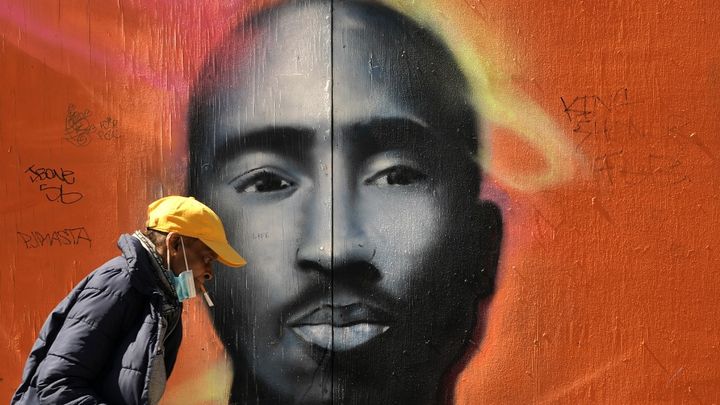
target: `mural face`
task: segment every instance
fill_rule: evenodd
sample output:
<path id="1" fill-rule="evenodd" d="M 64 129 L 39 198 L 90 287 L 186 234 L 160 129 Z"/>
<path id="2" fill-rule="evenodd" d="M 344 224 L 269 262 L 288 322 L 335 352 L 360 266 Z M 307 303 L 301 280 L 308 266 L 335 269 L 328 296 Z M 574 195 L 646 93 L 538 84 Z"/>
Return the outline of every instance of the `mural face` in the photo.
<path id="1" fill-rule="evenodd" d="M 465 352 L 476 325 L 478 300 L 490 294 L 499 251 L 501 227 L 498 210 L 491 203 L 479 201 L 480 173 L 474 161 L 477 125 L 463 76 L 443 45 L 431 34 L 395 12 L 380 6 L 349 2 L 338 3 L 332 15 L 328 3 L 313 2 L 270 9 L 246 22 L 211 56 L 191 104 L 191 183 L 194 191 L 222 216 L 232 242 L 241 249 L 249 264 L 241 271 L 218 271 L 213 290 L 217 306 L 212 315 L 215 326 L 234 362 L 233 400 L 244 402 L 432 403 L 441 392 L 442 377 Z"/>

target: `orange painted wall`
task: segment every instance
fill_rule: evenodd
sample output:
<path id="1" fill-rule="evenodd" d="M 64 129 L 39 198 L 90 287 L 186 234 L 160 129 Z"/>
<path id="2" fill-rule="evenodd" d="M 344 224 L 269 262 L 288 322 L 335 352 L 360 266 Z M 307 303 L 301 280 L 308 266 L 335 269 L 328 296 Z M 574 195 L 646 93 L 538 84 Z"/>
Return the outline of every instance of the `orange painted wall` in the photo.
<path id="1" fill-rule="evenodd" d="M 445 0 L 435 3 L 436 19 L 456 22 L 457 29 L 504 73 L 497 83 L 536 102 L 556 123 L 572 148 L 573 177 L 553 186 L 528 189 L 511 185 L 509 179 L 538 177 L 548 163 L 526 136 L 501 125 L 492 125 L 490 175 L 485 194 L 502 204 L 506 220 L 506 238 L 498 283 L 483 344 L 458 378 L 456 403 L 717 403 L 720 399 L 720 279 L 719 228 L 720 60 L 717 50 L 720 14 L 712 1 L 658 1 L 556 2 Z M 194 1 L 146 2 L 138 0 L 115 2 L 9 0 L 0 5 L 0 255 L 0 363 L 0 399 L 7 401 L 18 384 L 25 358 L 48 312 L 87 273 L 114 254 L 117 235 L 141 226 L 146 204 L 160 195 L 183 192 L 186 160 L 184 122 L 188 88 L 204 55 L 245 13 L 262 6 L 262 2 L 230 1 L 207 2 L 200 9 Z M 164 403 L 211 403 L 224 395 L 223 353 L 198 302 L 186 308 L 185 340 L 178 366 Z M 67 184 L 55 179 L 45 184 L 63 189 L 65 203 L 48 200 L 59 197 L 57 189 L 41 190 L 28 168 L 65 169 Z M 68 229 L 83 237 L 37 247 L 22 236 Z M 88 125 L 94 126 L 84 147 L 73 144 Z"/>

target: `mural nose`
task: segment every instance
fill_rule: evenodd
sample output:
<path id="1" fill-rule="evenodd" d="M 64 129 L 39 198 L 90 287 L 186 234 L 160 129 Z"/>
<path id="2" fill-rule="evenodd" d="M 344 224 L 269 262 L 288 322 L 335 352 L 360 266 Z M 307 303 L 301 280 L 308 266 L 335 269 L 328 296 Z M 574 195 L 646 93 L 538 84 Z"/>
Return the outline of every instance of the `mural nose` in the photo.
<path id="1" fill-rule="evenodd" d="M 374 263 L 374 259 L 376 254 L 376 248 L 368 243 L 364 238 L 354 237 L 355 238 L 337 239 L 334 240 L 332 263 L 332 270 L 336 281 L 344 280 L 348 281 L 352 280 L 359 281 L 364 284 L 374 282 L 381 278 L 381 273 Z"/>
<path id="2" fill-rule="evenodd" d="M 362 232 L 356 229 L 352 229 L 353 233 L 349 235 L 348 232 L 337 232 L 337 228 L 335 228 L 336 233 L 334 233 L 332 251 L 332 265 L 334 269 L 343 269 L 353 264 L 362 263 L 370 263 L 373 259 L 376 253 L 376 248 L 372 246 Z"/>
<path id="3" fill-rule="evenodd" d="M 345 273 L 350 272 L 357 273 L 362 269 L 375 268 L 371 265 L 376 253 L 376 245 L 369 240 L 366 231 L 366 218 L 356 199 L 357 193 L 351 187 L 339 186 L 334 189 L 333 200 L 332 247 L 332 268 L 335 273 Z M 362 277 L 376 278 L 368 274 Z M 365 270 L 359 272 L 365 273 Z"/>
<path id="4" fill-rule="evenodd" d="M 379 273 L 373 263 L 378 248 L 369 241 L 361 227 L 352 225 L 357 218 L 347 218 L 339 221 L 336 215 L 332 226 L 323 227 L 325 232 L 321 234 L 315 226 L 314 231 L 305 234 L 296 252 L 296 259 L 301 269 L 321 271 L 327 273 L 333 272 L 335 275 L 359 277 L 367 281 L 379 279 Z"/>
<path id="5" fill-rule="evenodd" d="M 353 199 L 354 193 L 345 187 L 334 187 L 331 193 L 332 199 L 323 197 L 322 192 L 316 192 L 310 200 L 312 200 L 304 220 L 303 232 L 299 237 L 299 245 L 296 252 L 296 259 L 301 266 L 318 268 L 325 271 L 346 269 L 360 263 L 369 264 L 376 255 L 376 246 L 368 238 L 365 231 L 362 218 Z"/>
<path id="6" fill-rule="evenodd" d="M 332 223 L 331 219 L 332 211 L 330 184 L 323 184 L 307 199 L 304 211 L 303 225 L 298 236 L 298 247 L 296 251 L 296 261 L 302 269 L 330 270 L 332 265 Z"/>
<path id="7" fill-rule="evenodd" d="M 332 267 L 332 250 L 330 244 L 314 243 L 301 243 L 296 252 L 296 261 L 302 269 L 312 269 L 325 271 L 329 271 Z"/>

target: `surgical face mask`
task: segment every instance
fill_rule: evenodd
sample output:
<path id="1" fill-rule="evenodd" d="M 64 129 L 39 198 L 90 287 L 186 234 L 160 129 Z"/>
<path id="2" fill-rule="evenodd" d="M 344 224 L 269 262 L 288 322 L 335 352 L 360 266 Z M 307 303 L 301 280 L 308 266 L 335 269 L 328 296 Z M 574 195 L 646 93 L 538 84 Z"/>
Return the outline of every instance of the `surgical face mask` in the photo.
<path id="1" fill-rule="evenodd" d="M 170 268 L 170 252 L 168 248 L 167 258 L 168 268 L 171 277 L 170 277 L 179 300 L 181 302 L 194 297 L 197 295 L 193 275 L 188 265 L 183 238 L 180 237 L 183 253 L 186 269 L 177 276 L 175 276 Z"/>

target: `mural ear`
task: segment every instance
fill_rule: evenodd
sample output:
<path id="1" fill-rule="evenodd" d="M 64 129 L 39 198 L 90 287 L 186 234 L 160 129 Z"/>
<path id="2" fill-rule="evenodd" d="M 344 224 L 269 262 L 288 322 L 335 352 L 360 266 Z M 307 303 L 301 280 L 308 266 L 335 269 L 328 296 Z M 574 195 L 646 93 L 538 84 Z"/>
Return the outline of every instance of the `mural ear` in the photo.
<path id="1" fill-rule="evenodd" d="M 496 275 L 501 251 L 503 235 L 503 223 L 501 210 L 496 204 L 490 201 L 482 200 L 476 205 L 473 224 L 477 232 L 473 232 L 476 239 L 477 262 L 479 266 L 473 276 L 476 281 L 476 292 L 480 298 L 486 297 L 492 294 L 494 291 Z"/>

